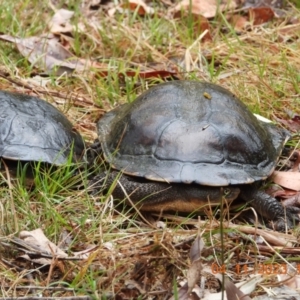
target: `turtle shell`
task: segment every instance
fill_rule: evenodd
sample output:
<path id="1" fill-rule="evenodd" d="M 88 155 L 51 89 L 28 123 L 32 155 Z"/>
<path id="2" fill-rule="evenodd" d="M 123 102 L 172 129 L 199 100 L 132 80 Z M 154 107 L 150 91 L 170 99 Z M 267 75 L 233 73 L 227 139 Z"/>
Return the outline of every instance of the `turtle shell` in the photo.
<path id="1" fill-rule="evenodd" d="M 174 81 L 155 86 L 144 93 L 131 103 L 123 105 L 107 113 L 98 123 L 98 132 L 105 159 L 117 170 L 121 170 L 126 174 L 144 177 L 151 180 L 168 182 L 191 183 L 213 186 L 225 186 L 235 184 L 249 184 L 266 178 L 272 173 L 285 141 L 288 136 L 287 132 L 271 124 L 259 121 L 240 100 L 224 88 L 210 83 L 191 81 Z"/>
<path id="2" fill-rule="evenodd" d="M 63 164 L 67 161 L 71 150 L 75 159 L 80 157 L 84 148 L 84 143 L 79 133 L 75 130 L 70 122 L 62 113 L 49 103 L 36 97 L 0 91 L 0 103 L 1 107 L 0 116 L 0 157 L 11 160 L 30 161 L 39 161 L 58 165 Z"/>

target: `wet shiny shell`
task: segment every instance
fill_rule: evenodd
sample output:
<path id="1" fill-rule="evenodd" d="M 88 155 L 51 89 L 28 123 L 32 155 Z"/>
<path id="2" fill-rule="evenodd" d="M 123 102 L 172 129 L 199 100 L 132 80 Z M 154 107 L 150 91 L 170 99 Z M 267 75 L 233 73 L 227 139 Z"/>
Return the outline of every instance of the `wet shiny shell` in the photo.
<path id="1" fill-rule="evenodd" d="M 64 164 L 67 160 L 71 150 L 74 155 L 74 160 L 81 155 L 84 148 L 84 143 L 80 135 L 73 129 L 72 125 L 66 117 L 58 110 L 50 104 L 45 101 L 38 98 L 20 94 L 16 94 L 8 92 L 0 91 L 0 103 L 1 107 L 0 116 L 0 157 L 12 160 L 31 161 L 40 161 L 58 165 Z"/>
<path id="2" fill-rule="evenodd" d="M 114 168 L 128 174 L 147 178 L 151 180 L 171 182 L 194 183 L 213 186 L 224 186 L 234 184 L 247 184 L 264 179 L 272 173 L 283 145 L 287 137 L 287 133 L 283 130 L 272 125 L 258 121 L 244 104 L 231 93 L 222 87 L 213 84 L 193 81 L 174 81 L 155 86 L 140 96 L 132 103 L 121 106 L 107 113 L 98 123 L 98 132 L 105 158 Z"/>

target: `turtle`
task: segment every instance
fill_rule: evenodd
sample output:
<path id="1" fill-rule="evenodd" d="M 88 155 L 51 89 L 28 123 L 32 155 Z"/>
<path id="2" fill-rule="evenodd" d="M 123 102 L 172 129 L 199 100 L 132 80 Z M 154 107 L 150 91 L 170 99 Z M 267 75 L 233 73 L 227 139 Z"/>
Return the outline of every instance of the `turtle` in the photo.
<path id="1" fill-rule="evenodd" d="M 85 148 L 85 144 L 83 139 L 79 133 L 74 129 L 71 123 L 62 112 L 49 103 L 37 97 L 5 91 L 0 91 L 0 103 L 1 107 L 0 118 L 0 158 L 10 161 L 40 162 L 59 166 L 65 164 L 68 160 L 71 152 L 73 162 L 81 160 L 82 154 Z"/>
<path id="2" fill-rule="evenodd" d="M 289 132 L 271 123 L 266 123 L 258 120 L 241 100 L 224 88 L 213 83 L 188 80 L 177 80 L 156 85 L 139 96 L 131 103 L 124 104 L 106 113 L 97 123 L 98 143 L 105 161 L 111 168 L 111 172 L 103 172 L 94 177 L 90 184 L 101 186 L 105 190 L 118 178 L 112 193 L 115 198 L 127 199 L 128 203 L 137 207 L 140 211 L 157 212 L 165 211 L 190 212 L 201 210 L 206 205 L 219 205 L 222 199 L 230 203 L 236 199 L 240 199 L 250 205 L 263 217 L 273 222 L 273 227 L 279 230 L 292 227 L 299 221 L 298 212 L 291 208 L 285 208 L 273 197 L 260 190 L 261 183 L 272 174 L 285 143 L 290 137 Z"/>

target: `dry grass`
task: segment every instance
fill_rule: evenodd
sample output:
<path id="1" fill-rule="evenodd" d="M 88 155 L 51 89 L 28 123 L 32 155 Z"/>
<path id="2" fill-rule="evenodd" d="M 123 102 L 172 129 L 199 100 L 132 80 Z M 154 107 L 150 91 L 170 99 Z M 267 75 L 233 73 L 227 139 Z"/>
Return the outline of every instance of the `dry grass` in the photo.
<path id="1" fill-rule="evenodd" d="M 0 270 L 1 297 L 28 296 L 72 296 L 87 295 L 94 299 L 167 299 L 179 289 L 179 282 L 185 278 L 190 266 L 189 251 L 194 238 L 201 232 L 208 249 L 203 264 L 208 270 L 214 262 L 220 264 L 226 260 L 228 273 L 235 282 L 248 278 L 247 274 L 237 274 L 236 265 L 246 263 L 251 267 L 262 264 L 278 262 L 284 264 L 296 260 L 296 253 L 273 254 L 272 247 L 297 246 L 296 233 L 282 234 L 275 233 L 277 244 L 266 234 L 225 222 L 221 239 L 218 220 L 213 213 L 208 213 L 208 222 L 176 216 L 140 216 L 134 209 L 118 208 L 110 195 L 91 196 L 82 186 L 87 186 L 86 173 L 70 178 L 69 170 L 63 168 L 54 174 L 42 174 L 33 189 L 27 189 L 21 179 L 16 181 L 1 176 L 0 199 Z M 21 56 L 13 45 L 1 41 L 0 89 L 35 95 L 45 99 L 63 111 L 88 142 L 92 142 L 97 136 L 95 124 L 104 112 L 121 103 L 132 100 L 140 93 L 161 80 L 146 80 L 138 77 L 120 76 L 131 68 L 143 68 L 148 63 L 160 64 L 166 69 L 175 65 L 179 69 L 178 76 L 182 79 L 193 79 L 211 81 L 229 89 L 246 103 L 252 111 L 274 120 L 275 116 L 290 120 L 290 111 L 300 115 L 299 94 L 299 27 L 287 24 L 290 17 L 299 18 L 300 14 L 297 9 L 291 7 L 285 19 L 278 19 L 237 35 L 220 17 L 211 22 L 213 40 L 204 43 L 192 30 L 188 21 L 184 19 L 175 20 L 164 17 L 165 7 L 155 3 L 157 12 L 153 17 L 140 17 L 134 13 L 120 14 L 110 17 L 99 9 L 85 16 L 80 10 L 81 1 L 69 1 L 67 7 L 60 1 L 54 1 L 57 8 L 64 6 L 76 12 L 71 22 L 78 28 L 74 32 L 70 51 L 79 57 L 91 59 L 109 66 L 107 76 L 88 75 L 60 76 L 51 75 L 46 87 L 31 84 L 31 74 L 41 72 L 31 66 L 25 58 Z M 44 20 L 49 20 L 54 13 L 46 1 L 25 1 L 19 2 L 4 0 L 0 6 L 0 32 L 14 36 L 27 37 L 47 32 Z M 22 230 L 31 230 L 41 227 L 48 239 L 71 253 L 91 248 L 91 255 L 86 260 L 52 260 L 50 267 L 41 268 L 36 264 L 25 260 L 20 255 L 24 253 L 11 240 Z M 272 245 L 268 248 L 258 248 L 255 234 L 262 236 Z M 265 287 L 277 282 L 275 274 L 269 274 L 264 281 Z M 293 26 L 295 30 L 288 34 L 282 32 Z M 82 187 L 77 190 L 73 188 L 74 182 Z M 81 32 L 79 24 L 84 24 L 85 30 Z"/>

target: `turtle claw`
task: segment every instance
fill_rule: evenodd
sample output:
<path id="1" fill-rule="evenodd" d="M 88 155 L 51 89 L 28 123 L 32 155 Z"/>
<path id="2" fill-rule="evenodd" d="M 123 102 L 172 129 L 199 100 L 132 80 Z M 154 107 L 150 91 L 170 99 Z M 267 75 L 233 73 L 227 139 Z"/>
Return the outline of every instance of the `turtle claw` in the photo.
<path id="1" fill-rule="evenodd" d="M 273 226 L 275 230 L 283 232 L 284 231 L 295 228 L 300 222 L 300 218 L 298 214 L 300 213 L 300 209 L 296 207 L 286 207 L 285 210 L 285 216 L 281 218 L 276 218 L 278 219 L 273 222 Z"/>

